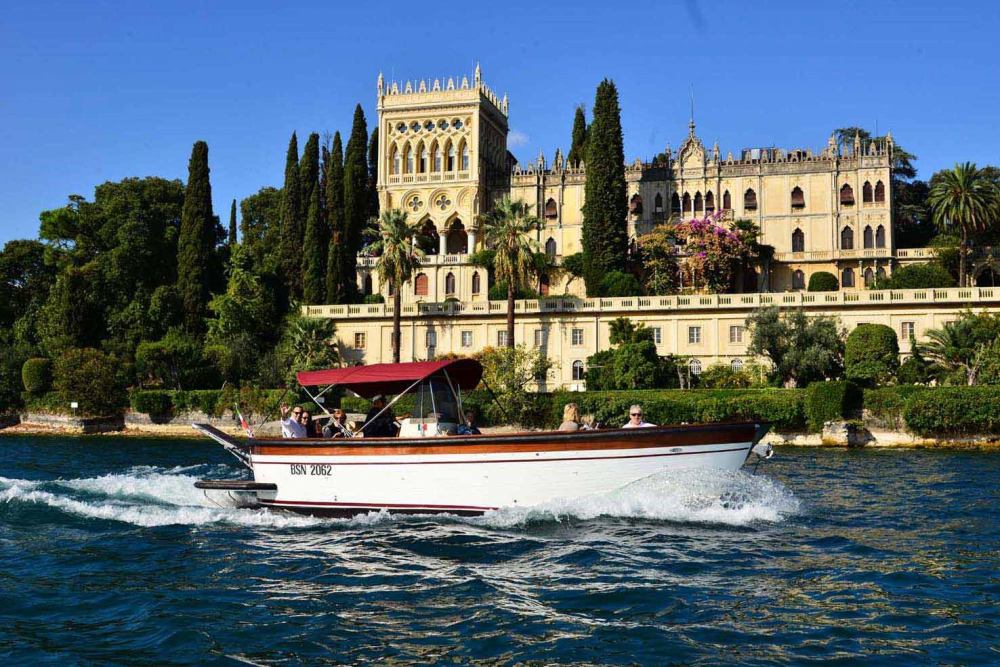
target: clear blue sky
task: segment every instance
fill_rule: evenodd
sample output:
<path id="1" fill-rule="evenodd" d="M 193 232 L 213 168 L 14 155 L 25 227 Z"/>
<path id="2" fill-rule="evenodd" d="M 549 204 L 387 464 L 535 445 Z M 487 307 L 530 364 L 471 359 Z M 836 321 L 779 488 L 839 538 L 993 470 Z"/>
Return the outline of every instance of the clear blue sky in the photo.
<path id="1" fill-rule="evenodd" d="M 757 145 L 822 148 L 832 128 L 851 124 L 892 131 L 898 142 L 917 155 L 921 178 L 960 160 L 1000 164 L 1000 62 L 995 45 L 1000 29 L 1000 4 L 993 2 L 695 2 L 638 2 L 358 3 L 162 2 L 6 2 L 0 23 L 0 241 L 37 235 L 38 212 L 63 205 L 70 193 L 92 198 L 97 183 L 147 174 L 184 179 L 193 141 L 208 141 L 215 210 L 225 221 L 230 200 L 247 196 L 265 185 L 280 186 L 289 133 L 348 131 L 354 104 L 360 100 L 372 125 L 377 73 L 399 79 L 470 74 L 477 59 L 490 86 L 510 96 L 511 149 L 523 162 L 568 146 L 574 104 L 591 105 L 596 84 L 605 76 L 615 80 L 620 90 L 627 159 L 650 158 L 669 141 L 675 149 L 686 133 L 691 85 L 695 92 L 698 133 L 708 146 L 717 139 L 723 152 Z"/>

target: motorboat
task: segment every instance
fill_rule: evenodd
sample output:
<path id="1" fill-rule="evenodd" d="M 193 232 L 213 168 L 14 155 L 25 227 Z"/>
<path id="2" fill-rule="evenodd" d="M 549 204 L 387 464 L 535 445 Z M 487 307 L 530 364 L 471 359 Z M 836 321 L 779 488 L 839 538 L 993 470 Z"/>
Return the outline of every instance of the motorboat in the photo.
<path id="1" fill-rule="evenodd" d="M 389 394 L 396 397 L 356 431 L 345 429 L 334 438 L 295 438 L 255 437 L 250 429 L 246 438 L 233 437 L 207 424 L 197 423 L 192 426 L 224 447 L 249 469 L 249 479 L 198 481 L 196 486 L 207 491 L 238 494 L 254 505 L 314 515 L 348 516 L 366 512 L 482 514 L 505 507 L 531 507 L 555 500 L 611 491 L 653 474 L 690 468 L 737 470 L 752 457 L 769 458 L 771 447 L 759 442 L 769 427 L 763 422 L 716 423 L 565 431 L 531 431 L 460 435 L 464 411 L 461 396 L 481 384 L 483 369 L 474 358 L 377 365 L 297 372 L 297 381 L 326 413 L 325 396 L 336 387 L 366 398 Z M 403 395 L 413 395 L 413 411 L 398 420 L 397 437 L 365 437 L 365 428 L 381 416 L 392 414 L 391 408 Z"/>

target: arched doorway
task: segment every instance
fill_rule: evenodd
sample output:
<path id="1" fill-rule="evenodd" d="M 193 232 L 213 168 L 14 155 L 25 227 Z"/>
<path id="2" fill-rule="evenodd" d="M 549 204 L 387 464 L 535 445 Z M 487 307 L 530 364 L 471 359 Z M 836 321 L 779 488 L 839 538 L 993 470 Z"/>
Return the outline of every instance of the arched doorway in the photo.
<path id="1" fill-rule="evenodd" d="M 433 255 L 438 254 L 439 248 L 439 236 L 434 224 L 430 218 L 426 218 L 421 226 L 420 231 L 416 238 L 418 248 L 426 254 Z"/>

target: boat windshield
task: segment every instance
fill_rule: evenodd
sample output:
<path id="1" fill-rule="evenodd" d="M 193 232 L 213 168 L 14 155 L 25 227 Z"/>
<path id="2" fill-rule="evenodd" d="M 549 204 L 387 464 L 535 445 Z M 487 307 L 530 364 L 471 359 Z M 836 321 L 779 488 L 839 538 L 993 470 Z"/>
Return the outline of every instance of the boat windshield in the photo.
<path id="1" fill-rule="evenodd" d="M 436 417 L 439 422 L 460 423 L 457 399 L 444 379 L 432 379 L 422 383 L 414 395 L 414 407 L 412 413 L 413 417 L 420 418 Z"/>

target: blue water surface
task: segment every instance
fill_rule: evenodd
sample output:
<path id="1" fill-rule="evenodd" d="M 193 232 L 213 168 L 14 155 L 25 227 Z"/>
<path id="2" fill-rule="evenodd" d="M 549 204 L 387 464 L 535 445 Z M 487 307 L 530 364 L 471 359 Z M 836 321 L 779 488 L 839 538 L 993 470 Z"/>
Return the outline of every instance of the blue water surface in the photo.
<path id="1" fill-rule="evenodd" d="M 857 451 L 784 448 L 757 473 L 656 476 L 611 494 L 469 519 L 374 515 L 347 520 L 314 519 L 214 504 L 191 485 L 198 478 L 229 478 L 241 471 L 218 447 L 197 441 L 112 438 L 0 437 L 0 655 L 9 663 L 355 664 L 368 662 L 482 664 L 862 664 L 1000 664 L 1000 521 L 997 517 L 1000 453 L 969 451 Z"/>

